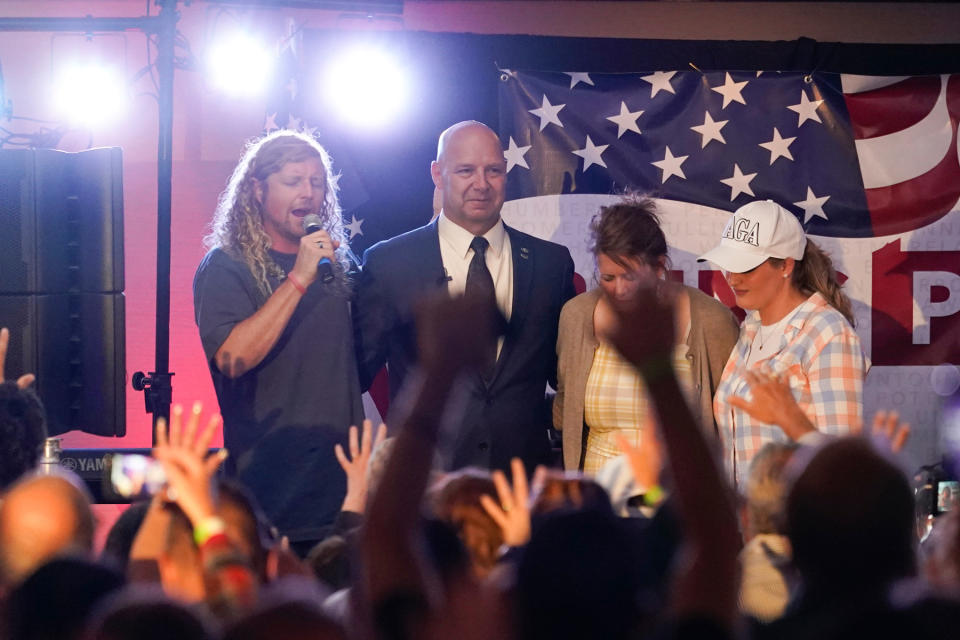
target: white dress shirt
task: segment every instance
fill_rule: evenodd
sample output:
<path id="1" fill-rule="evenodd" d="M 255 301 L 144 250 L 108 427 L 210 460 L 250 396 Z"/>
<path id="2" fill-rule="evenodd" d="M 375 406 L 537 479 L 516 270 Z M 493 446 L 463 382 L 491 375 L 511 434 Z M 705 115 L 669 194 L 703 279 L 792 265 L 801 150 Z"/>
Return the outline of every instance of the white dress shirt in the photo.
<path id="1" fill-rule="evenodd" d="M 460 295 L 464 292 L 470 263 L 474 255 L 474 251 L 470 246 L 474 235 L 450 220 L 441 212 L 437 222 L 442 262 L 448 278 L 448 290 L 451 295 Z M 506 232 L 502 220 L 498 221 L 483 237 L 490 243 L 485 255 L 486 264 L 494 283 L 498 307 L 508 321 L 511 317 L 513 296 L 513 270 L 510 238 Z M 502 336 L 498 342 L 497 354 L 499 358 L 503 343 Z"/>

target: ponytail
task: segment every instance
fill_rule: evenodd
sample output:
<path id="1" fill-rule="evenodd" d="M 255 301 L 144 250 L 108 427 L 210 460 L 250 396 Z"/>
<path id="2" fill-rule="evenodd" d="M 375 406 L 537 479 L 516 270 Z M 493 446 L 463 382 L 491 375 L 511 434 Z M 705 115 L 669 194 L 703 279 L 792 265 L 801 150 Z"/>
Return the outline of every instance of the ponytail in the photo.
<path id="1" fill-rule="evenodd" d="M 850 300 L 843 292 L 831 259 L 827 254 L 808 238 L 802 260 L 796 261 L 791 280 L 793 285 L 800 291 L 807 295 L 818 292 L 826 299 L 828 303 L 843 315 L 851 325 L 855 327 L 855 319 Z"/>

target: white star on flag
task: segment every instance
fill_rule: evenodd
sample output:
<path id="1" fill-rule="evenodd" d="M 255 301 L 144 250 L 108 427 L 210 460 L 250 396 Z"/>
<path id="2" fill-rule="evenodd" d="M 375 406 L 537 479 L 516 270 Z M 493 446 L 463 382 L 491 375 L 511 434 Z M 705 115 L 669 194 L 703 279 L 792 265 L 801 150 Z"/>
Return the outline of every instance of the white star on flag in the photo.
<path id="1" fill-rule="evenodd" d="M 290 114 L 285 128 L 289 130 L 296 131 L 300 128 L 302 120 Z"/>
<path id="2" fill-rule="evenodd" d="M 570 89 L 574 88 L 579 82 L 583 82 L 594 87 L 594 83 L 590 77 L 588 73 L 578 72 L 564 72 L 565 74 L 571 77 Z"/>
<path id="3" fill-rule="evenodd" d="M 350 234 L 349 239 L 352 240 L 358 236 L 363 234 L 361 227 L 363 223 L 363 219 L 357 219 L 355 215 L 351 215 L 351 222 L 343 227 L 348 230 Z"/>
<path id="4" fill-rule="evenodd" d="M 718 121 L 714 122 L 709 112 L 705 112 L 705 120 L 703 124 L 691 127 L 691 129 L 702 135 L 702 149 L 706 147 L 709 142 L 715 140 L 723 144 L 727 144 L 721 132 L 722 127 L 728 123 L 728 120 Z"/>
<path id="5" fill-rule="evenodd" d="M 546 95 L 543 95 L 541 108 L 529 110 L 530 113 L 540 118 L 540 125 L 539 130 L 543 131 L 546 126 L 552 123 L 557 125 L 562 128 L 563 126 L 558 117 L 558 113 L 566 104 L 551 105 Z"/>
<path id="6" fill-rule="evenodd" d="M 268 115 L 264 127 L 264 131 L 268 133 L 275 130 L 278 130 L 279 128 L 276 122 L 277 113 L 273 113 Z"/>
<path id="7" fill-rule="evenodd" d="M 823 210 L 823 206 L 831 196 L 816 197 L 812 190 L 808 185 L 806 200 L 793 203 L 797 206 L 803 208 L 805 213 L 804 224 L 808 223 L 815 215 L 827 220 L 827 216 Z"/>
<path id="8" fill-rule="evenodd" d="M 712 90 L 723 95 L 723 103 L 721 108 L 724 109 L 733 101 L 746 105 L 746 103 L 741 94 L 741 92 L 748 83 L 748 81 L 734 82 L 728 71 L 725 76 L 725 80 L 724 84 L 717 87 L 712 87 Z"/>
<path id="9" fill-rule="evenodd" d="M 731 187 L 731 195 L 730 200 L 733 201 L 736 197 L 742 193 L 746 193 L 753 197 L 755 195 L 750 187 L 750 181 L 756 177 L 757 173 L 745 174 L 742 173 L 738 165 L 735 162 L 733 175 L 729 178 L 719 180 L 723 183 Z"/>
<path id="10" fill-rule="evenodd" d="M 671 78 L 676 74 L 676 71 L 665 72 L 661 71 L 657 71 L 652 74 L 640 77 L 651 84 L 651 98 L 655 97 L 660 90 L 664 90 L 672 94 L 676 93 L 670 82 Z"/>
<path id="11" fill-rule="evenodd" d="M 789 145 L 796 140 L 796 137 L 782 138 L 777 128 L 774 127 L 772 140 L 764 143 L 759 143 L 759 146 L 768 150 L 771 154 L 770 161 L 771 166 L 777 158 L 784 157 L 792 161 L 794 159 L 789 149 Z"/>
<path id="12" fill-rule="evenodd" d="M 609 145 L 595 145 L 587 134 L 584 148 L 571 151 L 575 154 L 583 158 L 584 165 L 582 171 L 585 171 L 594 164 L 607 168 L 607 166 L 600 156 L 606 150 Z"/>
<path id="13" fill-rule="evenodd" d="M 668 146 L 665 149 L 665 156 L 663 160 L 659 161 L 655 161 L 651 163 L 663 171 L 661 183 L 665 183 L 668 178 L 675 175 L 682 179 L 686 179 L 685 175 L 681 167 L 682 164 L 689 156 L 674 156 Z"/>
<path id="14" fill-rule="evenodd" d="M 307 126 L 305 124 L 301 132 L 311 137 L 315 137 L 318 127 L 314 126 Z"/>
<path id="15" fill-rule="evenodd" d="M 504 151 L 504 156 L 507 162 L 507 167 L 506 172 L 509 173 L 514 166 L 520 166 L 526 169 L 530 169 L 524 157 L 525 153 L 532 147 L 529 145 L 518 147 L 511 135 L 509 139 L 509 144 L 508 149 Z"/>
<path id="16" fill-rule="evenodd" d="M 611 116 L 607 117 L 606 119 L 615 123 L 618 125 L 618 132 L 617 136 L 618 140 L 626 131 L 633 131 L 640 135 L 642 133 L 637 124 L 637 118 L 645 112 L 641 110 L 634 112 L 630 112 L 625 103 L 621 101 L 620 111 L 619 115 Z"/>
<path id="17" fill-rule="evenodd" d="M 822 124 L 822 122 L 816 109 L 823 103 L 823 100 L 810 101 L 805 91 L 801 88 L 801 100 L 799 104 L 786 107 L 798 114 L 798 128 L 808 120 L 813 120 Z"/>

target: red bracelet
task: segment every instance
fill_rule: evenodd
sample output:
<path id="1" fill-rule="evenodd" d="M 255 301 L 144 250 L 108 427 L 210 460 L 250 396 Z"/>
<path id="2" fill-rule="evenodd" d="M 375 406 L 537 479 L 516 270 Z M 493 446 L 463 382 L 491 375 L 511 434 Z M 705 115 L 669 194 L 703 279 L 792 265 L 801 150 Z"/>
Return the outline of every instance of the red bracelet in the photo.
<path id="1" fill-rule="evenodd" d="M 295 288 L 302 295 L 306 293 L 306 288 L 294 277 L 292 273 L 287 274 L 287 279 Z"/>

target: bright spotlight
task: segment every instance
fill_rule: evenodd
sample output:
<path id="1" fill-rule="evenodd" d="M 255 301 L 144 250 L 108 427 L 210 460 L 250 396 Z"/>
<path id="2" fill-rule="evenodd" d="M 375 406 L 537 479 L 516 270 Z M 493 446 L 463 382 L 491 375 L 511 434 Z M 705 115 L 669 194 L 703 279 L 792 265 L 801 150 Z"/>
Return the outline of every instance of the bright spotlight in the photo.
<path id="1" fill-rule="evenodd" d="M 93 127 L 99 124 L 112 122 L 126 110 L 128 96 L 127 83 L 117 70 L 91 63 L 67 65 L 60 71 L 53 86 L 53 97 L 55 108 L 74 125 Z"/>
<path id="2" fill-rule="evenodd" d="M 343 119 L 358 126 L 373 127 L 389 122 L 406 106 L 409 93 L 409 80 L 406 72 L 391 55 L 378 49 L 358 48 L 345 53 L 328 67 L 325 93 L 328 101 L 336 109 Z"/>
<path id="3" fill-rule="evenodd" d="M 214 86 L 225 93 L 240 97 L 249 97 L 261 94 L 268 85 L 272 71 L 275 57 L 271 49 L 249 34 L 236 34 L 213 45 L 207 56 L 207 65 L 209 77 Z"/>

